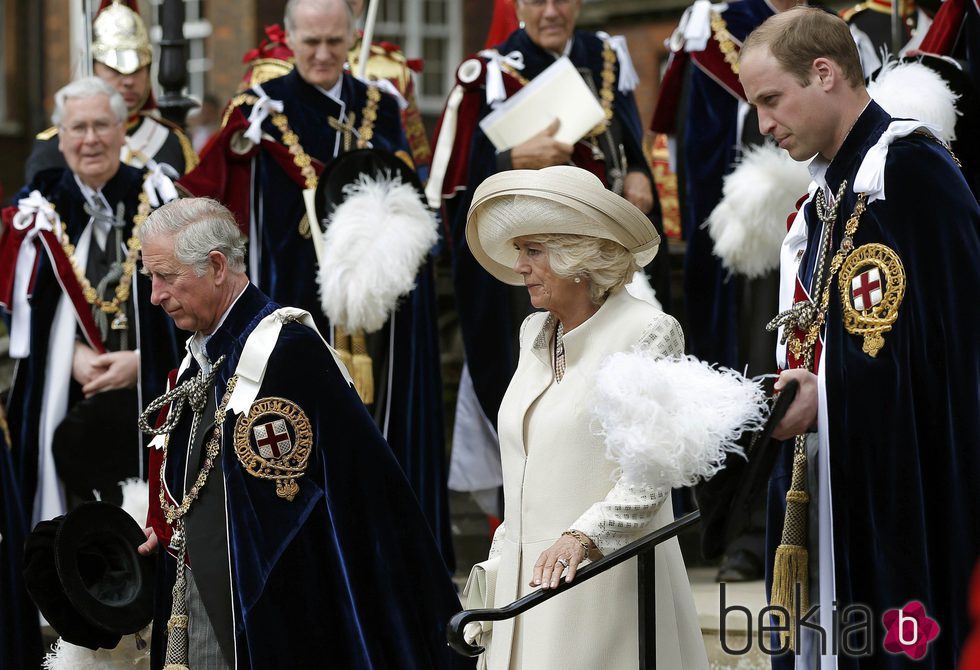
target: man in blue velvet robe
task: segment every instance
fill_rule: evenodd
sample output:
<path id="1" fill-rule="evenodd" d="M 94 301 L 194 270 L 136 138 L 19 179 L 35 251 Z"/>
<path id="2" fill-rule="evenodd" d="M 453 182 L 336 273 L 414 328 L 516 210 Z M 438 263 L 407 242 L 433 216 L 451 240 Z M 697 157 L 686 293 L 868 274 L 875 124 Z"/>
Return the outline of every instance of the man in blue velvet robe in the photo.
<path id="1" fill-rule="evenodd" d="M 642 151 L 643 134 L 633 93 L 636 81 L 624 39 L 574 29 L 582 2 L 520 2 L 515 4 L 524 27 L 512 33 L 504 42 L 463 63 L 457 75 L 458 83 L 440 123 L 443 134 L 449 117 L 454 130 L 449 152 L 436 153 L 427 191 L 430 204 L 442 204 L 451 235 L 453 275 L 466 361 L 458 402 L 453 449 L 453 469 L 458 487 L 494 490 L 501 483 L 499 467 L 485 463 L 499 461 L 494 431 L 499 405 L 518 362 L 518 327 L 531 309 L 525 292 L 501 285 L 477 264 L 465 243 L 465 220 L 475 188 L 492 174 L 508 169 L 535 169 L 569 162 L 596 173 L 610 189 L 622 195 L 650 216 L 661 235 L 660 208 L 650 168 Z M 554 140 L 556 125 L 513 149 L 497 152 L 478 124 L 504 98 L 494 98 L 494 84 L 499 72 L 503 97 L 510 96 L 564 55 L 570 59 L 607 110 L 607 122 L 573 147 Z M 669 310 L 668 254 L 661 254 L 647 270 L 659 301 Z"/>
<path id="2" fill-rule="evenodd" d="M 135 421 L 145 404 L 165 387 L 166 371 L 178 361 L 175 329 L 163 311 L 150 305 L 149 281 L 139 276 L 126 277 L 119 260 L 125 258 L 142 217 L 150 211 L 149 193 L 158 201 L 177 194 L 167 177 L 121 164 L 118 153 L 125 140 L 126 107 L 120 95 L 103 81 L 89 77 L 62 88 L 55 97 L 61 147 L 69 167 L 42 171 L 21 191 L 17 206 L 4 209 L 0 251 L 0 301 L 11 313 L 11 355 L 18 361 L 7 403 L 6 421 L 0 420 L 0 609 L 4 623 L 0 641 L 0 667 L 36 667 L 42 653 L 36 610 L 24 588 L 21 570 L 25 535 L 36 522 L 66 513 L 66 487 L 76 500 L 97 496 L 121 504 L 120 480 L 145 475 L 144 446 Z M 111 304 L 122 283 L 126 293 L 114 312 L 102 316 L 82 290 L 73 263 L 99 299 Z M 56 467 L 54 451 L 59 445 L 67 447 Z"/>
<path id="3" fill-rule="evenodd" d="M 322 339 L 308 313 L 294 308 L 281 308 L 249 282 L 244 272 L 244 241 L 229 210 L 211 200 L 194 198 L 174 202 L 153 215 L 142 230 L 143 264 L 153 283 L 153 302 L 163 306 L 179 327 L 196 333 L 187 343 L 188 353 L 173 379 L 151 455 L 149 539 L 142 552 L 170 546 L 161 565 L 153 641 L 153 667 L 174 663 L 198 667 L 275 668 L 450 668 L 462 663 L 445 644 L 446 621 L 461 608 L 438 549 L 407 481 L 353 387 L 336 353 Z"/>
<path id="4" fill-rule="evenodd" d="M 274 301 L 307 309 L 332 344 L 344 348 L 319 304 L 314 236 L 323 223 L 310 220 L 302 192 L 316 187 L 318 175 L 338 154 L 366 145 L 395 154 L 412 163 L 396 99 L 344 72 L 344 64 L 355 33 L 350 10 L 343 0 L 323 3 L 295 0 L 287 4 L 285 19 L 287 42 L 295 56 L 295 67 L 287 75 L 264 82 L 231 99 L 222 127 L 198 168 L 178 182 L 194 195 L 214 197 L 231 209 L 249 238 L 249 277 Z M 367 342 L 375 368 L 373 414 L 414 487 L 451 571 L 454 563 L 445 486 L 446 475 L 434 278 L 431 260 L 420 266 L 414 290 L 401 301 L 384 328 Z M 378 257 L 372 260 L 383 265 L 387 259 Z"/>
<path id="5" fill-rule="evenodd" d="M 11 313 L 11 358 L 19 359 L 7 405 L 12 443 L 12 457 L 29 523 L 66 513 L 65 483 L 76 498 L 91 499 L 95 495 L 121 504 L 120 480 L 144 474 L 143 445 L 134 420 L 146 402 L 164 388 L 166 371 L 177 359 L 176 333 L 163 312 L 149 304 L 149 285 L 135 273 L 135 230 L 154 206 L 177 195 L 173 184 L 162 173 L 122 165 L 118 152 L 125 139 L 126 107 L 120 95 L 102 80 L 92 77 L 71 83 L 56 94 L 56 112 L 61 148 L 70 167 L 43 171 L 20 194 L 17 206 L 4 209 L 5 232 L 0 253 L 0 300 Z M 104 434 L 84 434 L 99 425 Z"/>
<path id="6" fill-rule="evenodd" d="M 820 667 L 905 668 L 913 658 L 924 668 L 953 668 L 967 633 L 966 586 L 980 547 L 980 450 L 977 445 L 980 417 L 977 288 L 980 283 L 980 208 L 950 152 L 922 122 L 890 118 L 866 93 L 857 52 L 844 21 L 818 9 L 796 8 L 767 20 L 742 46 L 740 79 L 750 102 L 757 106 L 760 131 L 771 136 L 797 161 L 813 158 L 811 196 L 795 219 L 782 248 L 779 327 L 785 338 L 777 353 L 782 369 L 776 390 L 795 378 L 802 386 L 774 435 L 782 439 L 803 435 L 794 448 L 788 444 L 770 483 L 770 544 L 781 544 L 767 576 L 791 592 L 799 574 L 786 559 L 805 546 L 810 556 L 809 602 L 821 607 L 807 619 L 827 632 L 802 629 L 797 655 L 777 658 L 777 667 L 817 667 L 821 641 L 826 645 Z M 800 493 L 809 493 L 809 528 L 784 514 L 792 459 L 802 478 L 793 477 L 791 505 L 808 518 Z M 858 634 L 832 638 L 836 617 L 842 627 L 858 623 Z M 870 620 L 857 613 L 853 606 L 869 607 Z"/>

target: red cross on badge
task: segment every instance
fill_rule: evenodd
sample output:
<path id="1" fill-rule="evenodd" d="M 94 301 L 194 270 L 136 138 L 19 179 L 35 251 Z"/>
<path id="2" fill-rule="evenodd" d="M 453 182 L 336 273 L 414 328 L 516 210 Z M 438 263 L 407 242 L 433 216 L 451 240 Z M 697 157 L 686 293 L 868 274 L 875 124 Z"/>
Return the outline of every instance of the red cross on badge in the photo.
<path id="1" fill-rule="evenodd" d="M 859 311 L 864 311 L 870 309 L 878 304 L 882 301 L 883 295 L 882 286 L 880 278 L 879 269 L 875 267 L 864 272 L 855 277 L 851 281 L 851 289 L 852 301 L 855 309 Z"/>
<path id="2" fill-rule="evenodd" d="M 279 419 L 254 426 L 253 432 L 260 455 L 264 458 L 279 458 L 291 452 L 293 446 L 287 428 L 285 420 Z"/>

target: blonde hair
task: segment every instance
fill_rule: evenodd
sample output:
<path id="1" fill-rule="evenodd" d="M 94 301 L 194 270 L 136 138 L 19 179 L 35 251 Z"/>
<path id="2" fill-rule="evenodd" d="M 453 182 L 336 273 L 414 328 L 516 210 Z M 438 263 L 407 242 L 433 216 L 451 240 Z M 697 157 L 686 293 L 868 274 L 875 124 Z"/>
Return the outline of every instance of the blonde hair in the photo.
<path id="1" fill-rule="evenodd" d="M 623 287 L 630 282 L 634 273 L 640 269 L 633 254 L 618 242 L 597 237 L 569 234 L 552 234 L 533 234 L 518 238 L 526 242 L 540 244 L 547 252 L 550 266 L 555 275 L 568 279 L 580 276 L 589 283 L 591 301 L 597 305 L 601 305 L 611 293 Z"/>

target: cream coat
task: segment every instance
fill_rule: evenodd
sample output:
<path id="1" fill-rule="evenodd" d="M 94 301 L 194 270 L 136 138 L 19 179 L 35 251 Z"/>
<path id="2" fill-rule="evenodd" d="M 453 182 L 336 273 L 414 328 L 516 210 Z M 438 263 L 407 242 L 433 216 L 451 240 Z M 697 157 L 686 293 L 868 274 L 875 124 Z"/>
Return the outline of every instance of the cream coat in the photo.
<path id="1" fill-rule="evenodd" d="M 567 368 L 562 383 L 555 383 L 552 366 L 555 319 L 544 312 L 531 315 L 522 325 L 520 363 L 501 405 L 498 424 L 504 477 L 505 521 L 495 537 L 491 554 L 500 556 L 493 606 L 501 607 L 534 590 L 528 584 L 537 558 L 569 527 L 583 531 L 606 554 L 673 520 L 668 491 L 614 486 L 614 465 L 605 458 L 603 441 L 594 434 L 589 407 L 595 372 L 605 357 L 643 343 L 666 355 L 683 354 L 683 335 L 675 319 L 620 290 L 609 298 L 594 316 L 564 336 Z M 512 620 L 494 623 L 487 659 L 491 670 L 629 669 L 638 667 L 636 563 L 634 559 Z M 707 661 L 686 570 L 676 540 L 669 541 L 656 550 L 657 667 L 674 670 L 707 668 Z"/>

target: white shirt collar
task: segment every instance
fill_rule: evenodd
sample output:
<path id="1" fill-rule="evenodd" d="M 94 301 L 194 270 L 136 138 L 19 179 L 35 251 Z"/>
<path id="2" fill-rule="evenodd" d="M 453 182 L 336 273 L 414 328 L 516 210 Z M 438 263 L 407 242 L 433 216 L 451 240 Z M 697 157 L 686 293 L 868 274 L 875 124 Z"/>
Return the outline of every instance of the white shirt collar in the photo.
<path id="1" fill-rule="evenodd" d="M 91 188 L 82 181 L 77 174 L 73 173 L 73 176 L 83 196 L 90 206 L 99 208 L 111 213 L 111 208 L 101 191 L 101 189 L 97 190 Z"/>
<path id="2" fill-rule="evenodd" d="M 335 84 L 329 89 L 325 89 L 318 86 L 315 88 L 328 97 L 339 103 L 342 103 L 341 96 L 341 91 L 343 79 L 343 72 Z"/>
<path id="3" fill-rule="evenodd" d="M 212 334 L 206 335 L 198 331 L 188 340 L 187 347 L 188 352 L 195 358 L 205 375 L 209 373 L 211 368 L 211 362 L 208 357 L 206 351 L 206 345 L 212 336 L 223 324 L 230 312 L 241 297 L 248 288 L 250 284 L 246 282 L 246 285 L 223 314 Z"/>
<path id="4" fill-rule="evenodd" d="M 549 54 L 553 56 L 556 60 L 562 57 L 568 57 L 571 51 L 573 44 L 574 36 L 569 38 L 564 47 L 561 53 L 554 51 L 550 50 L 546 50 Z"/>

